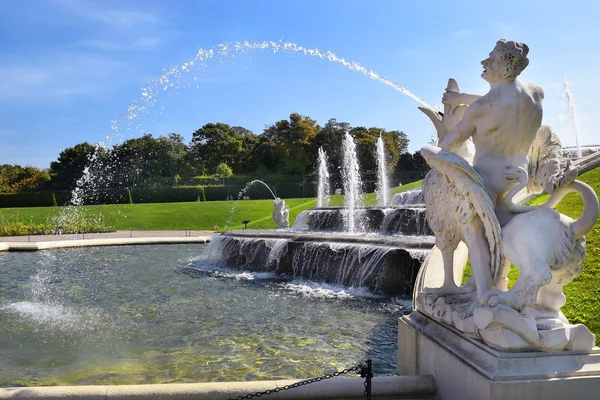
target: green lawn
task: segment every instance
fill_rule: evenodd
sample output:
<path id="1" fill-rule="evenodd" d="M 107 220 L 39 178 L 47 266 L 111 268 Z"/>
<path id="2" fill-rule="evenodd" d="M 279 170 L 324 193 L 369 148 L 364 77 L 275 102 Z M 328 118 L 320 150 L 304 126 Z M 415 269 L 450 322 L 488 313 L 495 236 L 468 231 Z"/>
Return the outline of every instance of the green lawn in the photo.
<path id="1" fill-rule="evenodd" d="M 187 229 L 200 230 L 211 230 L 216 222 L 219 226 L 219 231 L 243 228 L 242 220 L 251 220 L 247 228 L 262 229 L 271 229 L 275 227 L 271 214 L 273 210 L 272 200 L 244 200 L 240 201 L 221 201 L 174 203 L 128 204 L 89 206 L 78 208 L 82 213 L 92 217 L 102 216 L 105 224 L 113 230 L 183 230 Z M 13 223 L 18 221 L 28 225 L 43 224 L 50 218 L 68 210 L 64 207 L 38 207 L 34 208 L 0 208 L 0 223 Z M 286 204 L 290 206 L 290 222 L 293 222 L 300 212 L 316 206 L 316 199 L 285 199 Z M 393 194 L 418 187 L 421 181 L 390 189 L 390 193 Z M 376 193 L 365 194 L 365 204 L 375 204 Z M 330 205 L 343 205 L 343 196 L 332 196 Z"/>

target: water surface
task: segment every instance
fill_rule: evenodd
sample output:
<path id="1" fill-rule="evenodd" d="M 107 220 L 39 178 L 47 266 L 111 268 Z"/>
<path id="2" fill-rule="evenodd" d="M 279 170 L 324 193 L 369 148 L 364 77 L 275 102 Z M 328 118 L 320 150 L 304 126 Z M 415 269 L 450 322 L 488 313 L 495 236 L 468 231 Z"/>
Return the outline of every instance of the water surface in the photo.
<path id="1" fill-rule="evenodd" d="M 404 300 L 375 298 L 363 290 L 333 287 L 312 282 L 302 282 L 271 275 L 234 271 L 208 264 L 205 257 L 208 245 L 175 245 L 85 248 L 27 253 L 0 253 L 0 386 L 119 384 L 261 380 L 311 377 L 353 366 L 368 358 L 373 358 L 375 375 L 394 374 L 396 369 L 397 341 L 396 320 L 410 304 Z"/>

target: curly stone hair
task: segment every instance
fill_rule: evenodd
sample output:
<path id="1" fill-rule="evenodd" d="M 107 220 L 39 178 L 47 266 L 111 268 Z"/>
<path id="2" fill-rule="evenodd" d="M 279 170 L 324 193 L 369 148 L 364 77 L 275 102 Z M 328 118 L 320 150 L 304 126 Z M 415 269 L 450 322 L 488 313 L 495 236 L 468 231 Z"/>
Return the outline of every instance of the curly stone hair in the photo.
<path id="1" fill-rule="evenodd" d="M 508 81 L 514 81 L 521 72 L 528 66 L 529 62 L 527 56 L 530 48 L 524 43 L 523 43 L 501 39 L 496 43 L 496 47 L 504 53 L 500 58 L 506 62 L 504 69 L 504 78 Z"/>

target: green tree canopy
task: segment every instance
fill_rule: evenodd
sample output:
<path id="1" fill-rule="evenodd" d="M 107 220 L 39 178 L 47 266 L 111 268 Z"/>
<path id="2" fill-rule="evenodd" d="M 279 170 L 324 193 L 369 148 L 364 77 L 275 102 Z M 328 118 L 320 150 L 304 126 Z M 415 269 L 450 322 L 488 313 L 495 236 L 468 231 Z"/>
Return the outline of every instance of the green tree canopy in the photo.
<path id="1" fill-rule="evenodd" d="M 290 174 L 301 174 L 313 171 L 316 157 L 312 150 L 314 141 L 320 128 L 314 120 L 307 116 L 303 116 L 297 113 L 291 113 L 289 120 L 281 120 L 270 126 L 265 129 L 255 151 L 254 155 L 260 164 L 272 170 L 280 170 L 285 173 Z"/>
<path id="2" fill-rule="evenodd" d="M 244 136 L 227 124 L 223 123 L 209 123 L 194 132 L 190 145 L 190 151 L 192 154 L 192 159 L 198 164 L 209 170 L 215 170 L 220 163 L 225 163 L 232 166 L 235 171 L 243 157 L 243 148 Z"/>
<path id="3" fill-rule="evenodd" d="M 82 177 L 84 170 L 98 150 L 97 147 L 85 142 L 65 149 L 59 154 L 58 160 L 50 163 L 50 174 L 53 186 L 60 189 L 66 189 L 70 190 L 74 188 L 78 180 Z"/>
<path id="4" fill-rule="evenodd" d="M 0 165 L 0 193 L 17 193 L 23 191 L 31 191 L 42 190 L 46 182 L 50 181 L 50 176 L 48 171 L 32 166 L 26 166 L 3 164 L 5 165 Z"/>

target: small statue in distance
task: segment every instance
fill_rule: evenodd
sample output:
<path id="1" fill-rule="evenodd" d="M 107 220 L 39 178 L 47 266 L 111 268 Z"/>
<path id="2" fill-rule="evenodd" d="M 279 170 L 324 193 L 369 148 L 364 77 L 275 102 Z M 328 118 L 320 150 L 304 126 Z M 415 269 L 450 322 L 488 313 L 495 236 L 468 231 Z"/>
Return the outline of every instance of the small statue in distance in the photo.
<path id="1" fill-rule="evenodd" d="M 290 224 L 289 223 L 289 206 L 286 205 L 284 200 L 283 200 L 278 197 L 273 201 L 274 210 L 272 214 L 273 219 L 277 226 L 277 229 L 284 229 L 289 228 Z"/>

